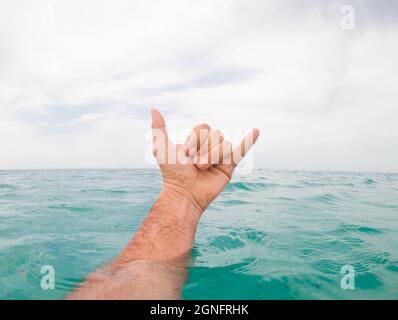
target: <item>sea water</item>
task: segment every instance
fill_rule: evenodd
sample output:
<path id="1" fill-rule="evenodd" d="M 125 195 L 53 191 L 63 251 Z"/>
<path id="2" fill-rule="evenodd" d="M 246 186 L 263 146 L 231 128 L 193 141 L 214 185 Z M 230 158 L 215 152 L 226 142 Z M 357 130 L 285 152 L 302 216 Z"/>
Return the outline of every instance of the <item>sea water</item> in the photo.
<path id="1" fill-rule="evenodd" d="M 183 289 L 183 299 L 398 299 L 398 174 L 253 170 L 250 174 L 237 175 L 205 213 L 199 225 L 193 250 L 188 280 Z M 158 170 L 55 170 L 33 171 L 0 171 L 0 299 L 61 299 L 84 279 L 86 275 L 116 256 L 141 224 L 161 188 L 161 179 Z M 55 273 L 55 288 L 46 290 L 41 287 L 42 267 L 53 266 Z M 353 288 L 345 290 L 343 266 L 349 266 L 354 273 Z"/>

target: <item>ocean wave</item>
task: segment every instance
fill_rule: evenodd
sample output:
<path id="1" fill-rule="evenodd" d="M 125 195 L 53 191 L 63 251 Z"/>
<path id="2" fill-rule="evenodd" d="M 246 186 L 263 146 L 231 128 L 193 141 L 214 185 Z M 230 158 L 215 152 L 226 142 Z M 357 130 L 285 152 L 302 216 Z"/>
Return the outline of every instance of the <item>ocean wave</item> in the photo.
<path id="1" fill-rule="evenodd" d="M 317 187 L 326 186 L 327 184 L 319 182 L 310 181 L 302 180 L 304 181 L 299 181 L 300 186 L 313 186 Z"/>
<path id="2" fill-rule="evenodd" d="M 322 203 L 329 203 L 337 201 L 338 199 L 337 197 L 329 193 L 327 193 L 323 194 L 317 195 L 309 198 L 313 201 L 314 201 Z"/>
<path id="3" fill-rule="evenodd" d="M 373 235 L 382 234 L 383 232 L 384 231 L 380 229 L 367 226 L 363 226 L 352 224 L 340 224 L 335 230 L 338 232 L 336 233 L 343 232 L 352 232 L 363 233 Z"/>
<path id="4" fill-rule="evenodd" d="M 17 187 L 17 186 L 10 184 L 6 183 L 2 183 L 2 185 L 0 182 L 0 189 L 16 189 Z"/>
<path id="5" fill-rule="evenodd" d="M 229 200 L 221 201 L 222 204 L 226 206 L 240 205 L 244 205 L 252 203 L 247 201 L 236 199 L 231 199 Z"/>
<path id="6" fill-rule="evenodd" d="M 376 181 L 370 178 L 368 178 L 365 180 L 365 184 L 370 185 L 372 185 L 376 183 Z"/>
<path id="7" fill-rule="evenodd" d="M 93 210 L 93 208 L 86 207 L 80 206 L 76 206 L 58 205 L 52 205 L 48 206 L 49 209 L 62 210 L 66 210 L 68 211 L 80 213 L 81 212 L 88 212 Z"/>
<path id="8" fill-rule="evenodd" d="M 365 252 L 362 250 L 357 250 L 351 253 L 352 258 L 355 262 L 353 265 L 357 272 L 368 272 L 379 266 L 386 265 L 390 262 L 391 253 L 385 251 L 381 252 Z"/>
<path id="9" fill-rule="evenodd" d="M 240 190 L 251 191 L 264 189 L 268 187 L 273 187 L 278 185 L 273 183 L 252 182 L 232 182 L 227 185 L 227 186 L 225 190 L 230 191 L 235 191 Z"/>
<path id="10" fill-rule="evenodd" d="M 90 192 L 101 193 L 118 194 L 124 194 L 129 193 L 129 191 L 117 189 L 107 189 L 97 188 L 93 188 L 91 189 L 83 189 L 79 191 L 82 192 Z"/>
<path id="11" fill-rule="evenodd" d="M 390 264 L 386 266 L 386 270 L 394 272 L 397 272 L 398 274 L 398 262 L 391 262 Z"/>
<path id="12" fill-rule="evenodd" d="M 233 249 L 245 247 L 250 244 L 255 246 L 259 246 L 264 245 L 266 240 L 268 239 L 268 235 L 265 232 L 257 230 L 244 230 L 246 229 L 240 230 L 238 229 L 231 231 L 227 234 L 215 237 L 209 240 L 209 247 L 213 247 L 219 250 L 224 251 L 228 249 Z"/>

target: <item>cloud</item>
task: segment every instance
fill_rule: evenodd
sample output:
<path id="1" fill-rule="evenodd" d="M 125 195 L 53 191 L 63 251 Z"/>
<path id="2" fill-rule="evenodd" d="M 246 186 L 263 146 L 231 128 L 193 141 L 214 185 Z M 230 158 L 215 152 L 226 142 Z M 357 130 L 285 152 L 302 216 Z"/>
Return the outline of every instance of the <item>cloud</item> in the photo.
<path id="1" fill-rule="evenodd" d="M 398 171 L 398 130 L 396 125 L 398 85 L 396 80 L 398 47 L 396 40 L 398 29 L 395 1 L 350 1 L 355 9 L 356 26 L 355 30 L 343 30 L 340 25 L 342 1 L 244 1 L 240 0 L 204 1 L 112 1 L 22 1 L 23 5 L 7 0 L 0 3 L 0 168 L 93 167 L 148 167 L 145 155 L 149 143 L 146 139 L 146 129 L 149 125 L 149 108 L 155 104 L 179 128 L 187 130 L 197 122 L 208 122 L 218 128 L 241 129 L 259 127 L 263 132 L 254 153 L 255 166 L 291 169 Z"/>

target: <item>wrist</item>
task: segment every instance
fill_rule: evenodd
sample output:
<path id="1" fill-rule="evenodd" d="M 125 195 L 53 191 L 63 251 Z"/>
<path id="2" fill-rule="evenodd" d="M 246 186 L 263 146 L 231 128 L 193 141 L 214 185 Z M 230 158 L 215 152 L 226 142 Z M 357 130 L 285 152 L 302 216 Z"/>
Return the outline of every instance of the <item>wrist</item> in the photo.
<path id="1" fill-rule="evenodd" d="M 203 213 L 205 208 L 195 197 L 190 191 L 183 187 L 175 183 L 169 182 L 164 181 L 163 186 L 162 193 L 161 191 L 160 198 L 166 199 L 172 205 L 176 206 L 176 212 L 182 211 L 187 213 L 192 216 L 200 218 Z"/>

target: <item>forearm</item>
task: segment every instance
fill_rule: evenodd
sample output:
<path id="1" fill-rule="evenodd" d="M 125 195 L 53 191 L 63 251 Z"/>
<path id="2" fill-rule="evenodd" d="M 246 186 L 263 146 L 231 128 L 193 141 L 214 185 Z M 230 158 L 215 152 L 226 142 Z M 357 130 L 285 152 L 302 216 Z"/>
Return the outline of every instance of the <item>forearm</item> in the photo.
<path id="1" fill-rule="evenodd" d="M 164 188 L 152 207 L 150 212 L 134 236 L 122 251 L 120 255 L 109 264 L 89 276 L 82 286 L 67 298 L 71 299 L 180 299 L 180 290 L 186 279 L 186 266 L 198 223 L 203 211 L 195 202 L 186 191 L 171 185 Z"/>
<path id="2" fill-rule="evenodd" d="M 202 210 L 192 197 L 183 189 L 173 185 L 166 185 L 152 207 L 150 212 L 134 236 L 115 261 L 117 263 L 124 263 L 135 260 L 146 260 L 162 262 L 169 262 L 179 258 L 190 252 L 194 239 L 197 226 L 200 218 L 202 214 Z"/>

